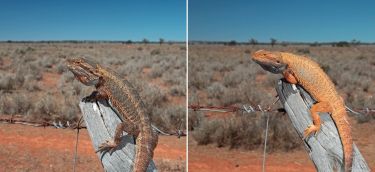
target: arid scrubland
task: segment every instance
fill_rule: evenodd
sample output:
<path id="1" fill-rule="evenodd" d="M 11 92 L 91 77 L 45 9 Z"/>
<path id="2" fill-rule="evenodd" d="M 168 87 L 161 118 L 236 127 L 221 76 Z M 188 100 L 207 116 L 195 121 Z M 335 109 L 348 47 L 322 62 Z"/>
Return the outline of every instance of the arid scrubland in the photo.
<path id="1" fill-rule="evenodd" d="M 78 105 L 79 101 L 93 91 L 93 87 L 87 87 L 75 80 L 73 74 L 66 69 L 65 62 L 67 58 L 82 56 L 91 57 L 106 67 L 118 73 L 136 86 L 151 114 L 153 123 L 161 129 L 171 132 L 185 128 L 185 102 L 186 50 L 184 44 L 161 44 L 131 44 L 109 43 L 0 43 L 0 115 L 23 115 L 26 119 L 39 122 L 48 121 L 69 121 L 74 123 L 80 117 L 80 111 Z"/>
<path id="2" fill-rule="evenodd" d="M 273 47 L 266 45 L 240 45 L 234 46 L 197 44 L 199 45 L 189 45 L 189 84 L 189 104 L 223 106 L 236 105 L 234 106 L 249 105 L 255 106 L 260 105 L 264 108 L 273 103 L 277 94 L 275 90 L 276 82 L 282 76 L 269 73 L 250 60 L 250 53 L 260 49 L 279 51 L 285 51 L 308 56 L 317 61 L 332 79 L 338 91 L 349 107 L 356 109 L 375 108 L 375 46 L 359 45 L 348 47 L 340 47 L 322 46 L 312 47 L 305 45 L 277 45 Z M 189 129 L 192 136 L 197 143 L 203 145 L 213 143 L 220 147 L 226 146 L 233 148 L 258 149 L 264 142 L 264 132 L 266 116 L 259 113 L 246 114 L 238 113 L 224 116 L 214 113 L 196 112 L 189 109 Z M 282 113 L 270 113 L 268 151 L 281 150 L 288 150 L 299 148 L 301 144 L 287 116 Z M 364 123 L 375 119 L 374 113 L 362 115 L 348 114 L 357 123 Z M 273 108 L 282 108 L 279 102 Z"/>

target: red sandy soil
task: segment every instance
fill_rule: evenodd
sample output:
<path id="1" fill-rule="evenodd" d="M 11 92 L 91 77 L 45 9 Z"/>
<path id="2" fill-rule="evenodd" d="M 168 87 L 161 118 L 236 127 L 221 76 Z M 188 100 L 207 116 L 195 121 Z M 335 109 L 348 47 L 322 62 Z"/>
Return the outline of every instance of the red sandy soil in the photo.
<path id="1" fill-rule="evenodd" d="M 45 128 L 36 127 L 14 124 L 0 124 L 0 171 L 72 171 L 73 167 L 73 159 L 75 146 L 76 130 L 64 129 L 57 129 L 49 127 Z M 167 136 L 160 136 L 158 145 L 155 151 L 154 159 L 157 165 L 159 161 L 185 162 L 186 158 L 186 138 L 179 139 L 175 137 Z M 78 148 L 78 159 L 76 169 L 78 171 L 102 171 L 101 165 L 95 153 L 87 131 L 83 129 L 84 130 L 80 130 Z"/>
<path id="2" fill-rule="evenodd" d="M 58 81 L 60 80 L 61 75 L 56 73 L 47 72 L 43 72 L 45 73 L 42 73 L 42 77 L 41 84 L 45 89 L 53 89 L 57 88 Z"/>
<path id="3" fill-rule="evenodd" d="M 237 149 L 219 148 L 214 145 L 198 146 L 191 136 L 189 142 L 189 172 L 198 172 L 219 171 L 223 172 L 256 171 L 262 171 L 262 166 L 263 154 L 261 149 L 252 151 Z M 301 171 L 308 172 L 314 172 L 315 170 L 313 163 L 310 160 L 305 150 L 302 148 L 298 150 L 287 152 L 280 152 L 268 153 L 266 156 L 266 172 L 297 172 Z M 357 124 L 352 118 L 350 121 L 352 125 L 354 141 L 358 147 L 372 171 L 375 171 L 375 121 L 362 124 Z"/>

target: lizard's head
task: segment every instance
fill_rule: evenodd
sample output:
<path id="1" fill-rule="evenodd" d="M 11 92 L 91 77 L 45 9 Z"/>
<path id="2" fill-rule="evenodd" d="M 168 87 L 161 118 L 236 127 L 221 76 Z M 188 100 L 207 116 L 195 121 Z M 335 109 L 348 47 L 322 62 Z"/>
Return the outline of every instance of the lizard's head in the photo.
<path id="1" fill-rule="evenodd" d="M 280 52 L 272 52 L 264 50 L 258 50 L 252 54 L 252 59 L 262 67 L 263 69 L 273 73 L 281 73 L 286 68 L 286 64 L 283 62 L 282 55 Z"/>
<path id="2" fill-rule="evenodd" d="M 100 75 L 97 70 L 98 64 L 91 60 L 91 59 L 80 57 L 82 58 L 76 58 L 68 59 L 67 62 L 67 66 L 68 68 L 80 82 L 88 86 L 90 86 L 98 84 L 100 76 Z"/>

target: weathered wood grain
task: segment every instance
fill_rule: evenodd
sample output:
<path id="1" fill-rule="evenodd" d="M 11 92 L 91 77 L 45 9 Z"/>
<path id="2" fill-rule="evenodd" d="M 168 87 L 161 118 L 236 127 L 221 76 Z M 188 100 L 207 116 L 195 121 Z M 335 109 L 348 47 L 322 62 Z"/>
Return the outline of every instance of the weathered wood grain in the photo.
<path id="1" fill-rule="evenodd" d="M 120 119 L 111 107 L 104 101 L 91 103 L 85 102 L 80 102 L 79 106 L 82 112 L 85 123 L 93 144 L 96 151 L 99 145 L 109 139 L 113 138 L 117 124 L 121 123 Z M 127 172 L 132 170 L 135 155 L 135 151 L 134 138 L 128 135 L 124 132 L 119 148 L 112 153 L 111 156 L 109 152 L 104 152 L 102 153 L 98 152 L 97 155 L 102 163 L 104 170 L 110 172 Z M 155 165 L 152 160 L 146 172 L 157 172 Z"/>
<path id="2" fill-rule="evenodd" d="M 281 101 L 291 121 L 299 136 L 304 143 L 306 149 L 317 170 L 321 172 L 330 171 L 343 171 L 343 151 L 341 142 L 334 122 L 328 113 L 319 113 L 323 123 L 320 132 L 315 136 L 311 136 L 305 140 L 303 140 L 303 132 L 312 121 L 311 115 L 309 113 L 309 109 L 314 102 L 314 101 L 305 90 L 301 87 L 290 84 L 282 80 L 280 80 L 277 85 L 276 89 Z M 353 144 L 353 161 L 352 172 L 366 172 L 370 170 L 363 157 L 354 143 Z"/>

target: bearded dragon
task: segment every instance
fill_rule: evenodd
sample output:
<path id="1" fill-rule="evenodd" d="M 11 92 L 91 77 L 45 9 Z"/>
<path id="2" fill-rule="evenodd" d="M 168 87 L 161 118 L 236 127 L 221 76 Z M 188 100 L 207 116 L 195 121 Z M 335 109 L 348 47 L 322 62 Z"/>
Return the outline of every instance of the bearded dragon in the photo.
<path id="1" fill-rule="evenodd" d="M 333 83 L 326 73 L 322 70 L 318 64 L 309 58 L 289 53 L 281 52 L 272 52 L 263 50 L 259 50 L 252 54 L 252 59 L 264 69 L 272 73 L 278 74 L 282 74 L 287 81 L 292 84 L 300 84 L 317 102 L 309 109 L 313 120 L 313 124 L 308 126 L 304 131 L 304 140 L 311 134 L 316 133 L 320 130 L 321 122 L 318 112 L 326 112 L 330 113 L 333 120 L 337 127 L 343 148 L 344 156 L 344 165 L 345 171 L 350 171 L 352 166 L 353 143 L 351 133 L 351 129 L 347 119 L 347 115 L 344 102 L 337 92 Z"/>
<path id="2" fill-rule="evenodd" d="M 122 132 L 125 131 L 136 138 L 136 151 L 135 160 L 133 168 L 133 172 L 145 172 L 149 164 L 153 157 L 153 152 L 157 144 L 158 138 L 157 134 L 152 129 L 150 118 L 145 106 L 140 97 L 136 89 L 126 80 L 121 79 L 118 75 L 113 72 L 111 72 L 92 60 L 87 58 L 76 58 L 67 60 L 67 67 L 74 75 L 77 80 L 87 86 L 95 86 L 96 90 L 89 96 L 82 99 L 85 101 L 93 102 L 100 99 L 108 100 L 110 104 L 118 113 L 122 121 L 116 128 L 115 135 L 113 140 L 108 140 L 100 145 L 98 151 L 102 152 L 109 149 L 111 154 L 120 143 Z"/>

